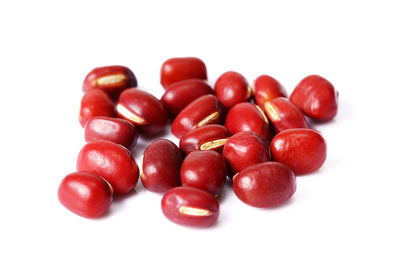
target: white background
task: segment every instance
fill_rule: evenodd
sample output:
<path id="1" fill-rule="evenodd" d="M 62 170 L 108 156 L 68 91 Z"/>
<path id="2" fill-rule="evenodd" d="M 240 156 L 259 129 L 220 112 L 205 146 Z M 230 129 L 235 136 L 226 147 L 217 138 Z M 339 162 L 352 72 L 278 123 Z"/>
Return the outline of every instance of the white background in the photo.
<path id="1" fill-rule="evenodd" d="M 156 1 L 2 1 L 0 5 L 0 65 L 1 121 L 0 276 L 318 276 L 399 276 L 400 236 L 399 219 L 400 201 L 399 162 L 400 38 L 400 10 L 393 1 Z M 109 213 L 101 219 L 89 220 L 74 215 L 59 204 L 57 194 L 58 184 L 66 174 L 74 171 L 77 154 L 84 144 L 83 131 L 78 122 L 78 112 L 83 78 L 94 67 L 115 64 L 130 66 L 138 78 L 139 87 L 161 97 L 163 90 L 159 83 L 159 69 L 164 60 L 177 56 L 198 56 L 206 62 L 211 84 L 225 71 L 236 70 L 252 81 L 259 75 L 268 74 L 280 80 L 290 93 L 301 79 L 310 74 L 319 74 L 330 80 L 340 92 L 339 113 L 333 122 L 313 126 L 323 132 L 328 144 L 328 158 L 322 169 L 315 173 L 297 178 L 298 190 L 289 203 L 274 209 L 258 209 L 247 206 L 237 199 L 230 186 L 226 186 L 221 204 L 221 214 L 216 225 L 208 229 L 192 229 L 175 225 L 163 217 L 160 207 L 161 196 L 144 190 L 140 182 L 135 192 L 114 202 Z M 134 152 L 139 164 L 146 142 L 141 141 Z"/>

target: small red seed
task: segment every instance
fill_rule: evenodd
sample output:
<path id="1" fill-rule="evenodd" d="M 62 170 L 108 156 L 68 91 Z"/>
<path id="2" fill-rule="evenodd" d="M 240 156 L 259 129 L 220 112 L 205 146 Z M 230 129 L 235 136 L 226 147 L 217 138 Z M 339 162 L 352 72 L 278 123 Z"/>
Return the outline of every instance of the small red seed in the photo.
<path id="1" fill-rule="evenodd" d="M 195 150 L 214 150 L 221 153 L 226 141 L 229 137 L 229 132 L 224 126 L 216 124 L 211 124 L 205 126 L 194 129 L 185 134 L 180 140 L 179 147 L 187 154 Z"/>
<path id="2" fill-rule="evenodd" d="M 271 142 L 271 153 L 274 160 L 285 164 L 292 169 L 293 172 L 297 175 L 310 173 L 319 169 L 325 162 L 327 154 L 327 146 L 325 140 L 318 131 L 310 129 L 292 129 L 283 131 L 276 135 Z"/>
<path id="3" fill-rule="evenodd" d="M 77 171 L 88 171 L 100 176 L 109 182 L 112 187 L 113 187 L 115 194 L 123 194 L 133 190 L 136 185 L 139 175 L 139 170 L 135 161 L 130 151 L 121 145 L 108 141 L 92 141 L 94 142 L 89 142 L 83 147 L 79 153 L 77 161 Z"/>
<path id="4" fill-rule="evenodd" d="M 114 105 L 109 95 L 100 89 L 93 89 L 84 94 L 81 100 L 79 116 L 79 121 L 82 127 L 84 127 L 88 119 L 94 116 L 105 116 L 112 117 L 115 115 L 114 110 Z"/>
<path id="5" fill-rule="evenodd" d="M 180 171 L 183 159 L 183 155 L 180 149 L 172 142 L 166 139 L 161 139 L 153 142 L 145 149 L 143 156 L 142 172 L 140 176 L 143 184 L 146 189 L 155 192 L 164 193 L 172 188 L 180 185 Z"/>
<path id="6" fill-rule="evenodd" d="M 215 87 L 215 92 L 217 97 L 221 102 L 227 110 L 228 110 L 237 103 L 244 102 L 250 99 L 252 95 L 252 90 L 247 81 L 241 74 L 233 71 L 229 71 L 221 75 L 216 82 Z"/>
<path id="7" fill-rule="evenodd" d="M 296 87 L 290 97 L 290 101 L 295 105 L 305 114 L 311 118 L 318 120 L 325 121 L 332 119 L 337 113 L 338 107 L 338 93 L 332 84 L 327 80 L 320 76 L 316 75 L 310 75 L 302 80 Z"/>
<path id="8" fill-rule="evenodd" d="M 102 216 L 109 208 L 111 204 L 113 192 L 112 188 L 108 182 L 102 178 L 94 174 L 87 172 L 76 172 L 68 175 L 61 181 L 58 191 L 58 198 L 62 205 L 72 212 L 81 216 L 89 218 L 96 218 Z"/>
<path id="9" fill-rule="evenodd" d="M 252 206 L 261 208 L 274 207 L 282 204 L 292 197 L 296 189 L 296 178 L 292 171 L 285 165 L 277 162 L 265 162 L 248 167 L 239 173 L 234 179 L 233 188 L 235 193 L 241 201 Z"/>
<path id="10" fill-rule="evenodd" d="M 229 166 L 230 174 L 233 175 L 250 166 L 259 163 L 265 162 L 271 160 L 269 150 L 268 143 L 257 134 L 250 131 L 245 132 L 240 132 L 230 137 L 227 141 L 224 147 L 223 152 L 223 156 Z"/>
<path id="11" fill-rule="evenodd" d="M 206 95 L 197 99 L 192 102 L 182 110 L 174 120 L 171 127 L 171 132 L 178 138 L 180 138 L 184 135 L 191 130 L 210 124 L 223 124 L 225 117 L 225 110 L 222 105 L 217 98 L 213 95 Z"/>
<path id="12" fill-rule="evenodd" d="M 88 143 L 89 141 L 106 140 L 111 141 L 115 143 L 120 144 L 128 148 L 132 148 L 136 145 L 139 135 L 137 130 L 133 124 L 126 120 L 118 118 L 105 117 L 101 116 L 96 116 L 98 117 L 93 117 L 88 120 L 85 126 L 85 139 Z"/>
<path id="13" fill-rule="evenodd" d="M 184 57 L 182 58 L 172 58 L 164 62 L 161 68 L 161 83 L 164 88 L 166 88 L 170 85 L 176 82 L 189 79 L 198 79 L 207 80 L 207 72 L 206 67 L 203 61 L 198 58 L 192 57 Z"/>
<path id="14" fill-rule="evenodd" d="M 186 187 L 178 187 L 168 191 L 162 199 L 161 206 L 164 215 L 171 221 L 177 224 L 195 227 L 207 227 L 215 223 L 219 215 L 219 206 L 218 202 L 214 196 L 208 192 L 196 188 Z"/>
<path id="15" fill-rule="evenodd" d="M 254 82 L 254 97 L 255 101 L 258 106 L 263 107 L 265 103 L 274 99 L 278 97 L 287 97 L 287 93 L 284 87 L 275 79 L 267 75 L 260 75 Z"/>
<path id="16" fill-rule="evenodd" d="M 123 91 L 120 96 L 116 108 L 117 112 L 119 116 L 131 122 L 138 128 L 141 133 L 152 135 L 159 133 L 165 128 L 168 122 L 168 114 L 162 103 L 152 95 L 144 91 L 135 88 L 131 88 Z"/>
<path id="17" fill-rule="evenodd" d="M 91 89 L 95 88 L 99 88 L 103 90 L 111 96 L 115 96 L 122 92 L 124 89 L 137 86 L 137 81 L 135 76 L 132 71 L 128 68 L 124 66 L 115 65 L 111 66 L 100 67 L 96 68 L 89 72 L 84 81 L 83 86 L 83 91 L 87 92 Z"/>
<path id="18" fill-rule="evenodd" d="M 264 108 L 265 113 L 277 133 L 287 129 L 300 128 L 308 128 L 308 124 L 305 117 L 301 111 L 295 106 L 286 98 L 282 97 L 279 97 L 265 103 Z"/>
<path id="19" fill-rule="evenodd" d="M 183 161 L 180 174 L 182 186 L 193 187 L 204 190 L 216 195 L 222 190 L 226 180 L 226 168 L 224 159 L 221 155 L 214 151 L 209 150 L 203 151 L 197 150 L 189 153 Z"/>
<path id="20" fill-rule="evenodd" d="M 233 135 L 239 132 L 246 131 L 252 131 L 258 134 L 264 139 L 268 141 L 272 136 L 271 131 L 268 120 L 262 110 L 257 108 L 257 106 L 251 103 L 246 102 L 244 103 L 240 103 L 231 108 L 226 117 L 225 125 L 229 132 Z"/>
<path id="21" fill-rule="evenodd" d="M 198 79 L 189 79 L 174 83 L 167 87 L 167 88 L 161 99 L 161 100 L 164 105 L 169 111 L 171 116 L 174 117 L 181 111 L 189 104 L 193 101 L 202 96 L 209 94 L 214 94 L 213 90 L 205 81 Z"/>

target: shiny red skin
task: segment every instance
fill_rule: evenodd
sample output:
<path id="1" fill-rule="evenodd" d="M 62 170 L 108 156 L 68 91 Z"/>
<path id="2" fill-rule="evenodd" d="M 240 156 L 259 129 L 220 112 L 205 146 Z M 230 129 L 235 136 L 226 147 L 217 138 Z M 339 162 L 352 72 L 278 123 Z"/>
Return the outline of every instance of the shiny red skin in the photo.
<path id="1" fill-rule="evenodd" d="M 174 83 L 167 88 L 161 99 L 161 101 L 167 109 L 172 117 L 174 117 L 189 104 L 196 99 L 202 96 L 209 94 L 214 94 L 213 90 L 205 81 L 197 79 L 189 79 Z"/>
<path id="2" fill-rule="evenodd" d="M 84 127 L 88 119 L 94 116 L 103 116 L 114 117 L 115 115 L 113 102 L 110 96 L 102 90 L 98 89 L 93 89 L 88 92 L 84 94 L 81 100 L 79 116 L 79 121 L 82 127 Z"/>
<path id="3" fill-rule="evenodd" d="M 227 141 L 224 147 L 223 152 L 223 157 L 228 164 L 230 169 L 230 173 L 233 175 L 252 165 L 259 163 L 265 162 L 271 160 L 269 148 L 267 142 L 257 134 L 250 131 L 240 132 L 230 137 Z"/>
<path id="4" fill-rule="evenodd" d="M 225 125 L 229 132 L 233 135 L 239 132 L 248 131 L 252 131 L 256 133 L 266 140 L 268 141 L 272 136 L 271 130 L 267 119 L 262 113 L 262 111 L 257 109 L 255 104 L 250 103 L 246 102 L 237 104 L 230 109 L 226 117 Z"/>
<path id="5" fill-rule="evenodd" d="M 274 129 L 276 133 L 280 132 L 287 129 L 300 128 L 308 128 L 308 124 L 306 119 L 303 113 L 286 98 L 282 97 L 279 97 L 265 103 L 264 108 L 265 113 Z M 271 111 L 267 108 L 267 105 L 271 105 L 275 112 L 271 113 Z"/>
<path id="6" fill-rule="evenodd" d="M 182 110 L 174 120 L 171 127 L 171 131 L 177 138 L 181 138 L 183 136 L 188 132 L 193 129 L 200 127 L 202 127 L 197 125 L 206 118 L 212 114 L 218 112 L 218 117 L 208 121 L 203 126 L 210 124 L 223 124 L 225 117 L 225 110 L 223 106 L 217 98 L 213 95 L 206 95 L 197 99 L 192 102 Z"/>
<path id="7" fill-rule="evenodd" d="M 183 154 L 179 148 L 172 142 L 166 139 L 161 139 L 151 143 L 145 150 L 143 155 L 142 172 L 140 176 L 143 184 L 145 188 L 153 192 L 164 193 L 172 188 L 180 185 L 180 171 L 183 159 Z"/>
<path id="8" fill-rule="evenodd" d="M 87 142 L 91 141 L 104 140 L 111 141 L 115 143 L 120 144 L 128 148 L 132 148 L 136 145 L 138 138 L 139 134 L 136 128 L 133 124 L 126 120 L 118 118 L 105 117 L 101 116 L 96 116 L 98 117 L 93 117 L 88 120 L 85 126 L 85 133 L 84 135 Z"/>
<path id="9" fill-rule="evenodd" d="M 112 96 L 117 95 L 123 91 L 124 89 L 137 86 L 137 81 L 135 76 L 133 72 L 128 68 L 124 66 L 116 65 L 108 66 L 95 68 L 85 77 L 83 85 L 83 91 L 87 92 L 91 89 L 95 88 L 99 88 L 103 90 L 107 93 Z M 124 76 L 119 82 L 99 84 L 98 82 L 99 78 L 103 78 L 108 76 L 112 76 L 114 75 L 119 75 Z"/>
<path id="10" fill-rule="evenodd" d="M 166 218 L 177 224 L 195 227 L 208 227 L 215 223 L 219 215 L 219 204 L 214 196 L 206 191 L 189 187 L 177 187 L 167 192 L 162 199 L 161 204 L 162 211 Z M 193 215 L 180 212 L 181 207 L 189 207 L 207 211 L 207 214 L 203 215 Z"/>
<path id="11" fill-rule="evenodd" d="M 116 106 L 117 114 L 121 117 L 131 122 L 138 128 L 141 133 L 149 135 L 153 135 L 158 133 L 162 131 L 166 126 L 168 122 L 168 114 L 165 108 L 161 102 L 156 98 L 152 95 L 142 90 L 134 88 L 130 88 L 123 91 L 120 96 Z M 123 106 L 125 108 L 129 111 L 143 118 L 145 122 L 141 123 L 134 121 L 120 112 L 119 106 Z"/>
<path id="12" fill-rule="evenodd" d="M 217 97 L 221 102 L 227 110 L 228 110 L 237 103 L 244 102 L 250 99 L 252 95 L 252 90 L 244 76 L 239 73 L 233 71 L 229 71 L 221 75 L 216 82 L 214 89 Z"/>
<path id="13" fill-rule="evenodd" d="M 96 218 L 102 216 L 109 208 L 112 202 L 113 194 L 112 187 L 102 178 L 94 174 L 87 172 L 76 172 L 68 175 L 61 181 L 58 191 L 58 198 L 62 205 L 72 212 L 83 217 L 92 218 Z"/>
<path id="14" fill-rule="evenodd" d="M 254 99 L 256 104 L 261 107 L 264 107 L 265 102 L 270 101 L 278 97 L 287 97 L 287 93 L 285 88 L 281 85 L 281 83 L 272 77 L 267 75 L 260 75 L 254 82 Z"/>
<path id="15" fill-rule="evenodd" d="M 239 173 L 234 180 L 233 185 L 234 192 L 241 201 L 251 206 L 261 208 L 271 208 L 282 204 L 291 198 L 296 190 L 296 178 L 294 174 L 286 165 L 276 162 L 267 162 L 258 164 L 248 167 Z"/>
<path id="16" fill-rule="evenodd" d="M 292 170 L 296 175 L 307 174 L 318 170 L 325 162 L 327 154 L 327 146 L 326 142 L 322 136 L 318 131 L 311 129 L 292 129 L 283 131 L 276 135 L 271 142 L 271 153 L 274 160 L 285 164 L 292 169 Z"/>
<path id="17" fill-rule="evenodd" d="M 164 62 L 161 68 L 161 85 L 165 88 L 174 83 L 180 81 L 190 79 L 198 79 L 207 80 L 207 70 L 205 65 L 203 61 L 198 58 L 192 57 L 183 57 L 179 58 L 171 58 Z"/>
<path id="18" fill-rule="evenodd" d="M 100 176 L 109 182 L 113 188 L 115 194 L 124 194 L 134 189 L 138 180 L 139 174 L 139 169 L 130 151 L 121 145 L 108 141 L 96 141 L 92 142 L 89 142 L 83 147 L 79 153 L 77 161 L 77 171 L 84 171 L 91 172 Z"/>
<path id="19" fill-rule="evenodd" d="M 310 75 L 302 80 L 296 87 L 290 97 L 290 101 L 300 109 L 303 113 L 312 118 L 318 120 L 322 121 L 326 121 L 331 119 L 337 114 L 338 106 L 338 93 L 334 87 L 329 81 L 322 77 L 317 75 Z"/>
<path id="20" fill-rule="evenodd" d="M 192 187 L 204 190 L 216 196 L 222 189 L 226 180 L 226 169 L 225 162 L 222 156 L 216 152 L 211 150 L 200 151 L 199 149 L 188 154 L 183 161 L 180 174 L 182 186 L 187 187 Z"/>
<path id="21" fill-rule="evenodd" d="M 210 142 L 215 140 L 226 139 L 230 137 L 228 130 L 224 126 L 216 124 L 211 124 L 205 126 L 194 129 L 185 134 L 180 140 L 179 146 L 182 151 L 186 154 L 188 154 L 193 151 L 198 150 L 202 150 L 201 147 L 204 143 Z M 211 149 L 221 153 L 224 145 Z"/>

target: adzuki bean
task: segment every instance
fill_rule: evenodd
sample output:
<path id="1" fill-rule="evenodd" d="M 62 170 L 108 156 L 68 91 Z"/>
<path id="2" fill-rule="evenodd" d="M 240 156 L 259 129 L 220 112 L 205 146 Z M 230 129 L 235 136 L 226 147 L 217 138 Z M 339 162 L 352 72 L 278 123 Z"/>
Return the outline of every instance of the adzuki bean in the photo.
<path id="1" fill-rule="evenodd" d="M 168 190 L 181 184 L 180 179 L 180 171 L 183 159 L 183 154 L 179 148 L 172 142 L 166 139 L 161 139 L 153 142 L 146 148 L 143 155 L 142 172 L 140 177 L 145 188 L 153 192 L 166 193 Z"/>
<path id="2" fill-rule="evenodd" d="M 274 207 L 282 204 L 292 197 L 296 189 L 296 178 L 290 168 L 283 164 L 276 162 L 265 162 L 248 167 L 239 173 L 234 180 L 233 186 L 235 194 L 237 195 L 240 200 L 249 205 L 256 207 L 263 208 Z"/>
<path id="3" fill-rule="evenodd" d="M 327 146 L 325 141 L 320 132 L 310 129 L 289 129 L 281 132 L 275 136 L 271 142 L 271 151 L 273 159 L 289 166 L 296 175 L 303 174 L 307 174 L 316 171 L 322 166 L 326 159 L 327 153 Z"/>
<path id="4" fill-rule="evenodd" d="M 77 161 L 77 171 L 88 171 L 100 176 L 110 183 L 114 190 L 115 194 L 123 194 L 128 192 L 135 188 L 139 175 L 139 170 L 135 161 L 130 151 L 121 145 L 108 141 L 92 141 L 94 142 L 89 142 L 83 147 L 79 153 Z"/>
<path id="5" fill-rule="evenodd" d="M 172 58 L 164 62 L 161 68 L 161 83 L 164 88 L 166 88 L 170 85 L 176 82 L 189 79 L 196 79 L 207 80 L 207 72 L 206 67 L 203 61 L 198 58 L 192 57 L 183 57 L 181 58 Z"/>
<path id="6" fill-rule="evenodd" d="M 189 187 L 178 187 L 168 191 L 162 198 L 161 207 L 164 214 L 169 220 L 177 224 L 195 227 L 207 227 L 215 223 L 219 215 L 219 203 L 213 195 L 206 191 L 200 189 Z"/>
<path id="7" fill-rule="evenodd" d="M 317 75 L 312 75 L 303 79 L 296 87 L 290 97 L 290 101 L 300 109 L 303 113 L 312 118 L 317 120 L 326 121 L 331 119 L 337 114 L 338 106 L 338 93 L 334 87 L 329 81 L 322 77 Z"/>
<path id="8" fill-rule="evenodd" d="M 107 93 L 112 96 L 116 96 L 120 93 L 125 89 L 131 87 L 137 87 L 137 81 L 135 76 L 133 72 L 127 67 L 118 65 L 110 66 L 94 68 L 86 77 L 83 84 L 83 91 L 86 92 L 94 88 L 99 88 L 103 90 Z"/>
<path id="9" fill-rule="evenodd" d="M 107 181 L 97 175 L 87 172 L 75 172 L 66 176 L 61 183 L 58 190 L 58 197 L 60 202 L 70 211 L 81 216 L 89 218 L 97 218 L 104 214 L 109 208 L 111 204 L 113 195 L 113 189 Z"/>

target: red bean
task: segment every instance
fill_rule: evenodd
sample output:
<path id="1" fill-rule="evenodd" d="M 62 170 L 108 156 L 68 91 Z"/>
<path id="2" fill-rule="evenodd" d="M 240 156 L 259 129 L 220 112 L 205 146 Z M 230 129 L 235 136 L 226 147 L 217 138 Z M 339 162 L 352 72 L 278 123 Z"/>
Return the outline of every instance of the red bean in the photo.
<path id="1" fill-rule="evenodd" d="M 103 91 L 99 89 L 93 89 L 84 94 L 81 100 L 79 117 L 79 121 L 82 127 L 84 127 L 88 119 L 94 116 L 105 116 L 112 117 L 115 115 L 114 110 L 114 105 L 109 95 Z"/>
<path id="2" fill-rule="evenodd" d="M 188 154 L 184 160 L 182 164 L 180 175 L 182 186 L 193 187 L 204 190 L 216 195 L 221 191 L 225 183 L 226 179 L 226 171 L 225 162 L 222 156 L 216 152 L 211 150 L 205 151 L 196 150 Z"/>
<path id="3" fill-rule="evenodd" d="M 287 93 L 285 88 L 275 79 L 267 75 L 260 75 L 254 82 L 254 97 L 255 101 L 258 106 L 263 107 L 265 103 L 274 99 L 278 97 L 287 97 Z"/>
<path id="4" fill-rule="evenodd" d="M 326 121 L 331 119 L 337 114 L 338 106 L 338 93 L 332 84 L 327 80 L 320 76 L 316 75 L 310 75 L 302 80 L 296 87 L 290 97 L 290 101 L 300 109 L 303 113 L 312 118 L 317 120 Z"/>
<path id="5" fill-rule="evenodd" d="M 327 146 L 325 140 L 318 131 L 310 129 L 292 129 L 283 131 L 274 137 L 274 138 L 271 142 L 271 151 L 273 159 L 277 161 L 285 164 L 292 169 L 293 172 L 297 175 L 310 173 L 316 171 L 322 166 L 326 159 L 327 153 Z"/>
<path id="6" fill-rule="evenodd" d="M 249 205 L 260 208 L 275 207 L 285 202 L 292 197 L 296 189 L 296 178 L 292 171 L 285 165 L 277 162 L 267 162 L 259 164 L 248 167 L 239 173 L 234 180 L 233 187 L 235 193 L 240 200 Z"/>
<path id="7" fill-rule="evenodd" d="M 227 110 L 228 110 L 237 103 L 244 102 L 250 99 L 252 95 L 252 90 L 247 81 L 241 74 L 233 71 L 229 71 L 221 75 L 218 79 L 215 84 L 215 92 L 217 97 L 221 102 Z"/>
<path id="8" fill-rule="evenodd" d="M 277 133 L 287 129 L 300 128 L 308 128 L 308 124 L 302 112 L 295 106 L 286 98 L 282 97 L 279 97 L 265 103 L 264 106 L 265 113 Z"/>
<path id="9" fill-rule="evenodd" d="M 104 140 L 111 141 L 124 146 L 128 148 L 132 148 L 136 145 L 138 138 L 138 132 L 134 125 L 128 121 L 123 119 L 107 117 L 97 116 L 98 117 L 93 117 L 88 120 L 85 126 L 85 139 L 88 143 L 89 141 Z"/>
<path id="10" fill-rule="evenodd" d="M 180 149 L 172 142 L 166 139 L 161 139 L 151 143 L 145 150 L 143 156 L 142 172 L 140 176 L 144 187 L 149 190 L 155 192 L 164 193 L 172 188 L 180 185 L 180 170 L 183 159 L 183 155 Z"/>
<path id="11" fill-rule="evenodd" d="M 226 141 L 230 136 L 228 130 L 224 126 L 216 124 L 211 124 L 205 126 L 194 129 L 185 134 L 180 140 L 179 147 L 187 154 L 195 150 L 214 150 L 221 153 L 224 145 Z"/>
<path id="12" fill-rule="evenodd" d="M 247 103 L 240 103 L 231 108 L 227 115 L 225 125 L 226 127 L 232 135 L 244 131 L 252 131 L 256 133 L 266 140 L 268 141 L 272 136 L 268 120 L 262 110 L 257 106 L 253 104 L 245 102 Z"/>
<path id="13" fill-rule="evenodd" d="M 76 172 L 68 175 L 61 181 L 58 191 L 58 197 L 60 202 L 70 211 L 83 217 L 92 218 L 96 218 L 102 216 L 109 208 L 111 204 L 113 192 L 112 188 L 108 182 L 102 178 L 94 174 L 87 172 Z"/>
<path id="14" fill-rule="evenodd" d="M 205 191 L 199 189 L 188 187 L 177 187 L 167 192 L 162 199 L 161 205 L 163 213 L 169 220 L 177 224 L 195 227 L 207 227 L 215 223 L 219 215 L 219 204 L 215 197 L 211 194 Z"/>
<path id="15" fill-rule="evenodd" d="M 207 80 L 207 72 L 206 67 L 203 61 L 198 58 L 192 57 L 184 57 L 182 58 L 172 58 L 164 62 L 161 68 L 161 83 L 164 88 L 166 88 L 170 85 L 176 82 L 189 79 L 198 79 Z"/>
<path id="16" fill-rule="evenodd" d="M 205 81 L 197 79 L 188 79 L 171 84 L 173 85 L 168 86 L 161 100 L 164 105 L 168 110 L 173 117 L 174 117 L 189 104 L 196 99 L 202 96 L 209 94 L 214 94 L 213 90 Z"/>
<path id="17" fill-rule="evenodd" d="M 225 117 L 225 110 L 222 105 L 217 98 L 213 95 L 206 95 L 197 99 L 192 102 L 181 111 L 175 119 L 172 124 L 171 131 L 177 138 L 180 138 L 188 132 L 193 129 L 204 126 L 210 124 L 223 124 Z"/>
<path id="18" fill-rule="evenodd" d="M 269 149 L 268 145 L 265 140 L 261 138 L 258 134 L 250 131 L 240 132 L 234 135 L 228 139 L 224 147 L 223 152 L 223 156 L 226 161 L 229 165 L 230 169 L 230 174 L 233 175 L 252 165 L 270 160 L 270 156 Z"/>
<path id="19" fill-rule="evenodd" d="M 99 88 L 103 90 L 107 93 L 112 96 L 117 95 L 123 91 L 124 89 L 137 86 L 137 81 L 135 76 L 132 71 L 128 68 L 124 66 L 115 65 L 111 66 L 100 67 L 93 69 L 86 77 L 83 84 L 83 91 L 86 92 L 93 88 Z"/>
<path id="20" fill-rule="evenodd" d="M 130 88 L 122 92 L 116 105 L 116 109 L 119 116 L 133 123 L 139 130 L 141 132 L 148 135 L 153 135 L 162 131 L 166 126 L 168 122 L 168 114 L 162 103 L 152 95 L 144 91 L 134 88 Z"/>
<path id="21" fill-rule="evenodd" d="M 102 177 L 110 183 L 114 190 L 115 194 L 123 194 L 132 190 L 136 185 L 139 175 L 139 171 L 136 163 L 130 151 L 121 145 L 107 141 L 94 141 L 86 144 L 81 150 L 78 156 L 77 163 L 77 171 L 89 171 Z"/>

